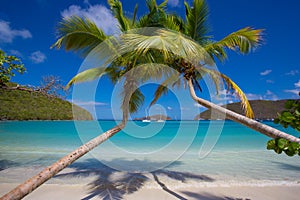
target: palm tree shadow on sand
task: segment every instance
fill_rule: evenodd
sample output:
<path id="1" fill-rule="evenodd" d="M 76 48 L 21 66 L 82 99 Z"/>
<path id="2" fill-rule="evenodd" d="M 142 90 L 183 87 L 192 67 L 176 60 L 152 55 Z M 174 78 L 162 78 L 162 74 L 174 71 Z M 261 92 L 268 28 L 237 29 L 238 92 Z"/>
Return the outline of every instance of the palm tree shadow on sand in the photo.
<path id="1" fill-rule="evenodd" d="M 202 200 L 252 200 L 248 198 L 237 198 L 225 196 L 217 196 L 213 194 L 208 193 L 204 193 L 200 194 L 192 192 L 185 191 L 181 192 L 190 198 Z"/>
<path id="2" fill-rule="evenodd" d="M 166 176 L 174 180 L 184 183 L 191 179 L 199 181 L 211 182 L 215 180 L 205 175 L 198 175 L 190 173 L 173 171 L 162 169 L 148 173 L 136 173 L 122 172 L 111 168 L 103 164 L 99 161 L 95 159 L 88 159 L 84 161 L 73 164 L 69 167 L 76 170 L 74 172 L 66 173 L 61 173 L 54 177 L 56 178 L 85 177 L 91 176 L 95 176 L 97 178 L 95 180 L 88 184 L 89 190 L 89 194 L 81 200 L 88 200 L 93 198 L 97 196 L 98 197 L 105 200 L 119 200 L 123 199 L 125 195 L 131 194 L 141 189 L 144 184 L 151 179 L 151 175 L 156 182 L 162 189 L 175 197 L 175 198 L 183 200 L 186 198 L 175 192 L 169 189 L 168 186 L 159 180 L 159 176 Z M 133 163 L 138 166 L 141 164 L 141 166 L 148 165 L 155 165 L 155 162 L 137 160 L 131 161 L 120 159 L 116 159 L 111 162 L 117 162 L 123 165 L 128 165 Z M 180 165 L 182 162 L 176 161 L 171 165 Z"/>

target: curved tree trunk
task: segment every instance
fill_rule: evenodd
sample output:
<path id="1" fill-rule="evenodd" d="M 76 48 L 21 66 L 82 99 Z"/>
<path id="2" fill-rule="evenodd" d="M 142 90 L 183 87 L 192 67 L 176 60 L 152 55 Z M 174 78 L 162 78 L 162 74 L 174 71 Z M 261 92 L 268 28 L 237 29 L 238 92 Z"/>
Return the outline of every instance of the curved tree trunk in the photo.
<path id="1" fill-rule="evenodd" d="M 283 132 L 271 127 L 244 116 L 217 105 L 205 100 L 198 97 L 195 92 L 191 79 L 190 80 L 189 78 L 188 83 L 190 94 L 193 100 L 194 100 L 201 105 L 205 107 L 226 115 L 226 117 L 232 120 L 242 124 L 265 135 L 272 138 L 283 138 L 287 140 L 292 142 L 296 142 L 300 144 L 300 138 L 295 137 L 289 134 Z"/>
<path id="2" fill-rule="evenodd" d="M 91 140 L 72 152 L 46 168 L 36 175 L 27 180 L 23 183 L 18 186 L 2 197 L 1 196 L 0 200 L 16 200 L 21 199 L 41 185 L 62 170 L 87 153 L 96 147 L 100 144 L 107 140 L 125 127 L 126 122 L 124 121 L 120 124 Z"/>

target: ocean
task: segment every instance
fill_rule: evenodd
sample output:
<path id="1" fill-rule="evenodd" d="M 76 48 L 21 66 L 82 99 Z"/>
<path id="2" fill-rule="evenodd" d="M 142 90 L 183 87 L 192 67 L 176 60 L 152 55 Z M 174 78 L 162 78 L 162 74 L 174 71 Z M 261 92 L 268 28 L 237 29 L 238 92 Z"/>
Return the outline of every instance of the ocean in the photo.
<path id="1" fill-rule="evenodd" d="M 87 174 L 103 170 L 112 170 L 124 173 L 163 173 L 170 177 L 177 175 L 192 177 L 186 184 L 198 184 L 210 186 L 231 185 L 256 185 L 299 184 L 300 176 L 300 161 L 299 156 L 289 157 L 284 154 L 279 155 L 266 149 L 266 143 L 269 138 L 237 123 L 230 121 L 173 121 L 145 123 L 138 121 L 130 121 L 125 129 L 77 161 L 60 174 L 76 173 L 77 175 L 86 172 L 83 178 L 88 178 Z M 94 137 L 116 125 L 119 122 L 111 121 L 9 121 L 0 123 L 0 183 L 18 183 L 25 180 Z M 69 183 L 84 182 L 81 175 L 70 178 L 57 175 L 49 183 Z M 268 125 L 299 137 L 299 133 L 290 128 L 286 129 L 271 122 L 262 122 Z M 202 177 L 201 181 L 192 178 Z"/>

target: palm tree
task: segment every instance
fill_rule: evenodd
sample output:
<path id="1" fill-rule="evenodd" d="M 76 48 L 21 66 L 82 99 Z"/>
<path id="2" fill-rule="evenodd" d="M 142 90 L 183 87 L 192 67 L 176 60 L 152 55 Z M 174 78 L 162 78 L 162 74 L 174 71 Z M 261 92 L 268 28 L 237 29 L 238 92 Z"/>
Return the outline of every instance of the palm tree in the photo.
<path id="1" fill-rule="evenodd" d="M 189 87 L 190 94 L 193 100 L 202 105 L 224 115 L 228 118 L 255 130 L 272 138 L 284 138 L 292 142 L 300 143 L 300 139 L 293 136 L 251 119 L 254 115 L 246 96 L 238 86 L 227 76 L 217 71 L 205 67 L 206 64 L 210 64 L 212 62 L 203 55 L 203 49 L 209 57 L 214 60 L 216 58 L 222 61 L 227 58 L 226 48 L 246 54 L 260 45 L 261 41 L 262 30 L 256 30 L 249 27 L 244 28 L 230 34 L 219 41 L 212 41 L 212 36 L 208 36 L 207 22 L 208 10 L 205 0 L 194 0 L 192 7 L 185 1 L 186 15 L 186 20 L 181 19 L 179 16 L 164 13 L 159 15 L 165 18 L 160 20 L 160 27 L 167 28 L 178 32 L 159 30 L 155 33 L 150 35 L 131 33 L 124 35 L 126 41 L 128 45 L 135 49 L 135 54 L 140 58 L 150 53 L 155 49 L 159 51 L 161 55 L 167 57 L 163 62 L 179 72 L 178 76 L 182 78 Z M 214 80 L 217 90 L 221 78 L 226 84 L 228 90 L 234 90 L 240 98 L 247 117 L 238 114 L 196 96 L 195 88 L 201 90 L 199 82 L 206 75 L 210 76 Z M 170 76 L 156 90 L 154 99 L 151 103 L 152 106 L 159 98 L 163 94 L 167 93 L 168 87 L 180 84 L 177 76 Z M 193 61 L 189 57 L 192 55 L 198 62 Z M 156 62 L 162 62 L 160 56 Z M 180 51 L 174 51 L 174 49 L 180 49 Z M 165 10 L 160 9 L 160 13 Z"/>
<path id="2" fill-rule="evenodd" d="M 70 17 L 72 18 L 63 19 L 58 28 L 59 38 L 55 44 L 51 47 L 57 47 L 58 49 L 64 46 L 66 50 L 71 50 L 75 52 L 80 52 L 83 56 L 87 56 L 93 49 L 102 43 L 108 48 L 105 48 L 106 54 L 102 55 L 96 50 L 97 55 L 99 55 L 99 61 L 106 56 L 108 51 L 111 55 L 107 59 L 105 64 L 109 63 L 109 67 L 100 67 L 87 70 L 77 75 L 68 83 L 68 87 L 75 83 L 91 80 L 106 75 L 115 83 L 120 78 L 124 78 L 122 97 L 122 103 L 121 107 L 123 114 L 123 119 L 120 124 L 91 140 L 72 152 L 46 168 L 39 173 L 18 186 L 2 197 L 3 200 L 10 199 L 20 199 L 27 195 L 56 174 L 93 149 L 123 129 L 127 122 L 130 113 L 136 112 L 141 104 L 143 103 L 144 97 L 138 87 L 139 81 L 135 78 L 136 74 L 149 69 L 151 71 L 146 78 L 160 78 L 165 73 L 163 69 L 164 68 L 152 70 L 147 66 L 135 71 L 127 72 L 136 65 L 129 56 L 126 60 L 116 52 L 117 47 L 113 45 L 117 44 L 115 38 L 107 35 L 93 22 L 86 18 L 75 16 Z M 121 2 L 117 0 L 107 0 L 115 17 L 118 20 L 120 31 L 124 32 L 137 26 L 136 18 L 137 6 L 135 8 L 133 20 L 124 16 Z M 165 6 L 166 2 L 153 6 L 154 1 L 147 1 L 148 9 Z M 141 18 L 145 21 L 151 21 L 151 15 Z"/>

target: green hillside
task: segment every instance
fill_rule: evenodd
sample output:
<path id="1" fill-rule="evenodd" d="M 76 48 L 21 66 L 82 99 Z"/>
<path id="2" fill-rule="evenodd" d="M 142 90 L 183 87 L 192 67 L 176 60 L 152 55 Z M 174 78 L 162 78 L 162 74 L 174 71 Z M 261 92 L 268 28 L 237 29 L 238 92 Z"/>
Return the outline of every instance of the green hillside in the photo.
<path id="1" fill-rule="evenodd" d="M 264 120 L 273 119 L 277 117 L 277 113 L 281 112 L 284 108 L 285 103 L 287 100 L 270 101 L 264 100 L 251 100 L 249 102 L 253 110 L 256 119 Z M 195 120 L 204 119 L 206 120 L 211 119 L 218 119 L 223 117 L 219 116 L 216 112 L 212 117 L 211 110 L 206 110 L 195 117 Z M 239 102 L 237 103 L 227 104 L 225 107 L 228 109 L 238 113 L 244 115 L 241 108 L 241 104 Z"/>
<path id="2" fill-rule="evenodd" d="M 69 102 L 56 97 L 51 97 L 37 92 L 33 92 L 17 90 L 9 90 L 0 88 L 0 120 L 93 120 L 92 116 L 89 112 L 78 106 L 74 105 Z M 72 107 L 76 114 L 76 118 L 73 118 Z"/>

